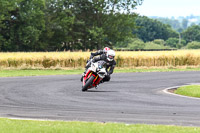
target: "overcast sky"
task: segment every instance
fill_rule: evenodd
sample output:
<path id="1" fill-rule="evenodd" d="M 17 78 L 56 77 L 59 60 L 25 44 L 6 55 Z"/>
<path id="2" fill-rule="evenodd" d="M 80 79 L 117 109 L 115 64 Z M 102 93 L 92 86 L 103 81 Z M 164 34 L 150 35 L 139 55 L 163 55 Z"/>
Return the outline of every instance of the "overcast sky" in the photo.
<path id="1" fill-rule="evenodd" d="M 189 16 L 192 14 L 196 16 L 200 16 L 200 0 L 144 0 L 142 5 L 141 6 L 137 6 L 137 8 L 135 11 L 141 15 L 150 16 L 168 17 L 172 17 L 172 16 L 176 17 L 181 16 Z"/>

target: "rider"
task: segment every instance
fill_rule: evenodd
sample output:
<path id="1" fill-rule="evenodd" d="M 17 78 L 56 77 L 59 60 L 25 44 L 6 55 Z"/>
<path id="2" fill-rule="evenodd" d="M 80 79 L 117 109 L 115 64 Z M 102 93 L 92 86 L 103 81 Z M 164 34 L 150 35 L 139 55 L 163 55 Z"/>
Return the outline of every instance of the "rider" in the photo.
<path id="1" fill-rule="evenodd" d="M 102 50 L 98 50 L 97 52 L 91 53 L 90 58 L 87 62 L 85 69 L 85 72 L 82 74 L 81 81 L 83 80 L 83 76 L 84 76 L 87 70 L 90 66 L 91 62 L 93 58 L 94 57 L 98 55 L 107 54 L 107 52 L 111 49 L 108 47 L 106 47 Z"/>
<path id="2" fill-rule="evenodd" d="M 114 50 L 110 50 L 105 54 L 103 54 L 97 57 L 93 57 L 95 58 L 91 61 L 94 62 L 96 62 L 102 60 L 104 60 L 106 63 L 106 68 L 107 74 L 103 79 L 101 83 L 106 81 L 110 81 L 110 77 L 111 79 L 110 75 L 113 73 L 116 63 L 115 59 L 114 61 L 115 54 Z M 109 72 L 108 70 L 109 68 Z"/>
<path id="3" fill-rule="evenodd" d="M 105 47 L 103 50 L 99 50 L 96 52 L 95 53 L 91 53 L 90 59 L 91 59 L 95 56 L 104 54 L 108 53 L 106 52 L 110 50 L 110 48 L 109 47 Z"/>
<path id="4" fill-rule="evenodd" d="M 108 50 L 110 51 L 106 51 L 108 52 L 100 55 L 101 56 L 94 57 L 91 62 L 96 62 L 102 60 L 106 62 L 106 68 L 107 74 L 103 79 L 101 82 L 102 83 L 110 80 L 110 75 L 112 74 L 116 64 L 116 61 L 114 60 L 115 54 L 114 50 Z M 86 67 L 87 68 L 89 68 L 91 64 L 92 63 L 88 63 Z M 109 72 L 108 70 L 109 68 Z"/>

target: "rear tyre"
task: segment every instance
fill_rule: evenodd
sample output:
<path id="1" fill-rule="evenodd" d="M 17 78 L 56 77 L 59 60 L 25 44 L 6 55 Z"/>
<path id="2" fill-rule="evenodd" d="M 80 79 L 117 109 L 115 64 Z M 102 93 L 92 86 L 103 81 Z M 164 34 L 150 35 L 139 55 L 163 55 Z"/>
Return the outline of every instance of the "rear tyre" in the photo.
<path id="1" fill-rule="evenodd" d="M 95 78 L 94 76 L 91 76 L 87 81 L 85 85 L 82 87 L 82 91 L 87 91 L 88 88 L 92 83 Z"/>

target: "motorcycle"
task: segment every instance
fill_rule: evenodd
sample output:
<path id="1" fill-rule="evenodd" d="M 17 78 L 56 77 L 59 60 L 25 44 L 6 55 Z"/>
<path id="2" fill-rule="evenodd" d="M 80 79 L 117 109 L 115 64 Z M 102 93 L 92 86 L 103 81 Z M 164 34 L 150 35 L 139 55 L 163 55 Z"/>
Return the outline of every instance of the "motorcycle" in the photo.
<path id="1" fill-rule="evenodd" d="M 99 84 L 106 75 L 107 74 L 106 69 L 106 62 L 104 61 L 100 61 L 93 63 L 92 61 L 91 64 L 89 68 L 87 69 L 86 73 L 83 77 L 83 79 L 82 83 L 83 83 L 82 87 L 82 91 L 87 91 L 87 90 L 97 86 L 98 84 L 99 86 Z"/>

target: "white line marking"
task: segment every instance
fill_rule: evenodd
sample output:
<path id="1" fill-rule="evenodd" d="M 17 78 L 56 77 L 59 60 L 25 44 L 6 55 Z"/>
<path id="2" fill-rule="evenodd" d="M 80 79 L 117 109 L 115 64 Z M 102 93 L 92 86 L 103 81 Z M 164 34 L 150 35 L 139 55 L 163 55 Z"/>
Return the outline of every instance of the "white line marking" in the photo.
<path id="1" fill-rule="evenodd" d="M 183 86 L 196 85 L 200 85 L 200 83 L 188 83 L 188 85 L 176 86 L 167 88 L 163 90 L 163 92 L 171 95 L 179 96 L 180 97 L 193 99 L 200 100 L 200 98 L 187 96 L 177 94 L 169 92 L 168 90 L 173 89 L 175 89 Z"/>

